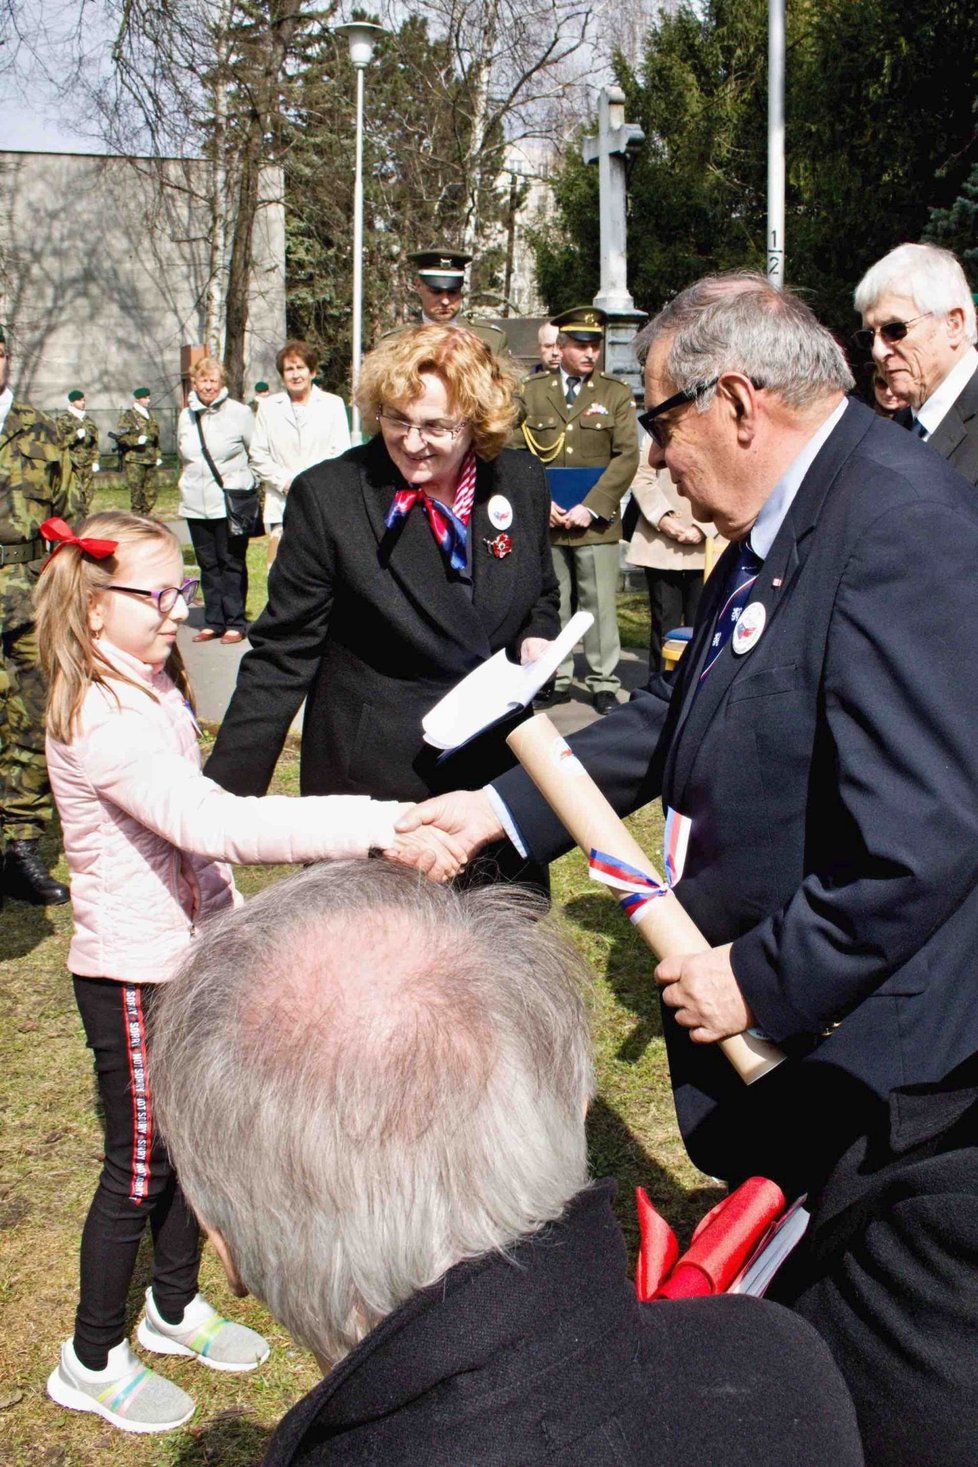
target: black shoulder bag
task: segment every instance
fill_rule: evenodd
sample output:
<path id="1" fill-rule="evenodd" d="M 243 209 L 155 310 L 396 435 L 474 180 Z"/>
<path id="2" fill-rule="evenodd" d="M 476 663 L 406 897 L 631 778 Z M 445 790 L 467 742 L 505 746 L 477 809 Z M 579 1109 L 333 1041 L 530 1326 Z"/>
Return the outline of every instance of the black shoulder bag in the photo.
<path id="1" fill-rule="evenodd" d="M 202 424 L 203 412 L 193 412 L 203 455 L 214 478 L 224 495 L 229 534 L 257 537 L 265 533 L 262 518 L 261 498 L 257 488 L 242 490 L 231 490 L 226 487 L 206 444 Z"/>

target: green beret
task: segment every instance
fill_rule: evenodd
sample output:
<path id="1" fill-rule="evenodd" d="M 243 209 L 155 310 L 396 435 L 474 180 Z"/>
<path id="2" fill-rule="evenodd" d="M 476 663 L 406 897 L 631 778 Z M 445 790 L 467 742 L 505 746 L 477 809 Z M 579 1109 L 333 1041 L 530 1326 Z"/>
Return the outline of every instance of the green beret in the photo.
<path id="1" fill-rule="evenodd" d="M 85 393 L 77 388 L 68 392 L 67 399 L 69 403 L 76 402 L 85 397 Z"/>
<path id="2" fill-rule="evenodd" d="M 257 392 L 269 392 L 269 386 L 267 382 L 263 380 L 260 380 L 254 383 L 254 390 Z"/>
<path id="3" fill-rule="evenodd" d="M 133 390 L 133 397 L 137 399 L 141 399 L 150 397 L 150 390 L 144 385 Z"/>

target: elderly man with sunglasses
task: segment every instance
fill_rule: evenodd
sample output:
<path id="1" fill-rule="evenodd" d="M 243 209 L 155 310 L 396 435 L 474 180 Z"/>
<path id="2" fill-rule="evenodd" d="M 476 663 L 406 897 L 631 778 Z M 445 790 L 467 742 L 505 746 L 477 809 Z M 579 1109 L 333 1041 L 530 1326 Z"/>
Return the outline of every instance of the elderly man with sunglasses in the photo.
<path id="1" fill-rule="evenodd" d="M 666 467 L 694 514 L 732 541 L 709 579 L 670 703 L 642 694 L 571 740 L 571 746 L 621 814 L 658 797 L 688 823 L 688 851 L 677 893 L 711 947 L 657 969 L 678 1118 L 691 1157 L 703 1169 L 733 1182 L 760 1171 L 797 1193 L 814 1185 L 898 1084 L 936 1081 L 978 1047 L 978 743 L 973 735 L 978 673 L 972 645 L 978 618 L 978 509 L 963 480 L 935 455 L 845 396 L 853 382 L 840 348 L 799 299 L 745 273 L 705 279 L 676 298 L 642 333 L 651 464 Z M 538 860 L 551 860 L 569 846 L 568 837 L 521 770 L 494 779 L 489 790 L 432 801 L 420 814 L 476 844 L 505 831 Z M 730 1069 L 716 1042 L 756 1024 L 788 1053 L 788 1063 L 750 1089 Z"/>
<path id="2" fill-rule="evenodd" d="M 855 309 L 862 315 L 863 329 L 855 333 L 855 341 L 870 353 L 894 394 L 910 406 L 897 420 L 923 439 L 972 484 L 978 486 L 978 335 L 974 298 L 963 270 L 952 252 L 930 245 L 902 244 L 872 266 L 859 283 L 854 296 Z"/>

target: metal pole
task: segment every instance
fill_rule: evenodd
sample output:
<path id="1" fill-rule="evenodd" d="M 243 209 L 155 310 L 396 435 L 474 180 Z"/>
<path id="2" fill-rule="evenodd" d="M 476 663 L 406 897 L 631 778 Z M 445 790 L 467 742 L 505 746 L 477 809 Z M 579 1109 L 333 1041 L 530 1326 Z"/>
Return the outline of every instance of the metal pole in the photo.
<path id="1" fill-rule="evenodd" d="M 354 395 L 357 388 L 361 364 L 362 322 L 363 214 L 364 210 L 363 189 L 363 122 L 364 100 L 364 70 L 360 67 L 356 71 L 356 149 L 354 203 L 353 270 L 352 363 L 352 386 Z M 352 411 L 352 440 L 355 446 L 362 441 L 360 414 L 354 400 Z"/>
<path id="2" fill-rule="evenodd" d="M 785 276 L 785 134 L 784 111 L 785 57 L 785 0 L 768 0 L 768 52 L 769 74 L 768 101 L 768 206 L 767 229 L 767 275 L 773 285 L 782 288 Z"/>

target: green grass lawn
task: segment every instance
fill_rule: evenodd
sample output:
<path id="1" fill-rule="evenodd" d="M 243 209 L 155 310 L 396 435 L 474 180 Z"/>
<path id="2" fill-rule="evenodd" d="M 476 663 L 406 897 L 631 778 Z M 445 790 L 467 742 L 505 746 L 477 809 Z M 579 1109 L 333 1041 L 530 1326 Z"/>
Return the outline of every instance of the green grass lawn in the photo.
<path id="1" fill-rule="evenodd" d="M 71 926 L 70 907 L 42 910 L 10 902 L 0 915 L 0 1459 L 4 1467 L 143 1467 L 250 1467 L 260 1459 L 273 1424 L 319 1378 L 314 1362 L 275 1325 L 259 1303 L 232 1301 L 213 1253 L 205 1247 L 201 1285 L 216 1305 L 270 1336 L 272 1357 L 253 1377 L 220 1374 L 201 1369 L 194 1362 L 164 1361 L 163 1371 L 193 1395 L 199 1408 L 189 1428 L 161 1437 L 130 1437 L 91 1417 L 61 1410 L 47 1400 L 43 1385 L 74 1322 L 79 1235 L 100 1165 L 100 1128 L 91 1066 L 65 965 Z M 554 920 L 565 926 L 594 969 L 592 1007 L 600 1089 L 588 1122 L 593 1172 L 619 1180 L 618 1212 L 634 1247 L 633 1188 L 640 1182 L 683 1236 L 721 1192 L 689 1164 L 677 1135 L 649 954 L 608 893 L 588 880 L 584 858 L 575 851 L 553 867 Z M 629 822 L 638 840 L 658 863 L 662 832 L 659 810 L 648 809 Z M 273 789 L 286 794 L 297 791 L 298 749 L 290 743 L 279 762 Z M 280 878 L 287 868 L 246 868 L 238 876 L 246 895 Z M 642 647 L 644 597 L 622 598 L 634 644 Z M 133 1325 L 150 1275 L 145 1250 L 129 1297 Z M 97 507 L 126 506 L 125 488 L 107 476 L 98 493 Z M 265 542 L 254 542 L 256 593 L 263 599 Z M 157 506 L 162 518 L 176 517 L 176 489 L 167 488 Z M 59 858 L 56 831 L 45 844 L 52 863 Z M 66 877 L 63 859 L 54 870 Z"/>

